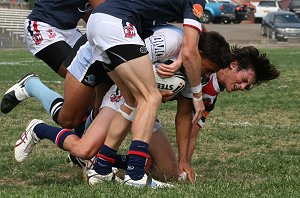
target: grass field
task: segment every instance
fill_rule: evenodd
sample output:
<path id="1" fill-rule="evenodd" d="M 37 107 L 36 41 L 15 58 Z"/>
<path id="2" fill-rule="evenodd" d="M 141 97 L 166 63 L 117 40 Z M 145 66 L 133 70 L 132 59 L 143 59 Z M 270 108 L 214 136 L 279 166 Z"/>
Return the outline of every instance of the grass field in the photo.
<path id="1" fill-rule="evenodd" d="M 188 184 L 177 184 L 177 188 L 167 189 L 132 188 L 112 183 L 104 183 L 96 187 L 90 187 L 83 181 L 81 169 L 72 167 L 65 162 L 66 153 L 48 141 L 44 141 L 37 145 L 28 160 L 21 164 L 15 161 L 13 152 L 15 142 L 30 120 L 34 118 L 39 118 L 51 124 L 55 124 L 35 99 L 29 99 L 22 103 L 7 115 L 0 113 L 0 197 L 115 197 L 224 197 L 300 197 L 300 65 L 300 49 L 263 49 L 283 73 L 279 79 L 255 88 L 251 92 L 224 93 L 220 95 L 215 109 L 207 120 L 207 124 L 200 136 L 192 164 L 198 174 L 196 186 L 192 186 Z M 25 74 L 29 72 L 36 72 L 44 82 L 52 88 L 62 93 L 63 87 L 62 80 L 42 62 L 34 58 L 26 51 L 0 51 L 0 91 L 1 95 Z M 160 118 L 175 147 L 175 141 L 174 120 L 176 103 L 172 102 L 162 105 L 160 112 Z"/>

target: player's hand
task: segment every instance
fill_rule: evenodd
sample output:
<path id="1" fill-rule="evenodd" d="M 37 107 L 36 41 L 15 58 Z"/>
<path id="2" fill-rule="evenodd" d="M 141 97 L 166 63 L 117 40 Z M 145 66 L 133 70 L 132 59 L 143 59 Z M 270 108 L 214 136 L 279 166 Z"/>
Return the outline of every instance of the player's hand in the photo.
<path id="1" fill-rule="evenodd" d="M 176 94 L 177 93 L 175 93 L 171 91 L 160 91 L 160 92 L 162 96 L 162 102 L 164 103 L 171 100 L 172 99 L 173 99 Z"/>
<path id="2" fill-rule="evenodd" d="M 196 176 L 195 172 L 189 164 L 185 163 L 183 164 L 179 164 L 179 175 L 182 176 L 183 176 L 182 179 L 185 179 L 183 178 L 184 176 L 184 174 L 186 174 L 188 181 L 192 183 L 193 184 L 195 184 L 196 180 Z"/>
<path id="3" fill-rule="evenodd" d="M 193 103 L 195 111 L 195 112 L 192 122 L 194 124 L 198 122 L 201 118 L 203 115 L 205 108 L 203 101 L 204 100 L 197 101 L 193 99 Z"/>
<path id="4" fill-rule="evenodd" d="M 160 63 L 157 68 L 157 72 L 160 77 L 165 78 L 173 76 L 179 69 L 181 65 L 177 64 L 179 63 L 175 61 L 174 62 L 168 65 L 169 64 L 166 64 Z"/>

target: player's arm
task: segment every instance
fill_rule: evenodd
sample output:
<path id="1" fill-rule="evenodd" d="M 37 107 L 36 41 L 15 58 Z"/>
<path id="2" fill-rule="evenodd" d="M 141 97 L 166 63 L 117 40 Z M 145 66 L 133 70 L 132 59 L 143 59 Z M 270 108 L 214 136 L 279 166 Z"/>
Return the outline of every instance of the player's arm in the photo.
<path id="1" fill-rule="evenodd" d="M 201 127 L 197 124 L 193 124 L 191 131 L 191 134 L 189 143 L 188 156 L 188 160 L 190 164 L 192 160 L 192 156 L 196 147 L 196 145 L 199 133 L 201 129 Z"/>
<path id="2" fill-rule="evenodd" d="M 190 166 L 188 155 L 189 145 L 192 126 L 192 125 L 191 121 L 192 117 L 193 104 L 191 99 L 185 98 L 184 97 L 180 95 L 178 99 L 177 108 L 177 112 L 175 121 L 176 123 L 176 135 L 178 150 L 178 162 L 179 174 L 181 174 L 185 171 L 188 175 L 188 179 L 193 183 L 195 182 L 195 175 L 194 171 Z"/>
<path id="3" fill-rule="evenodd" d="M 102 3 L 106 1 L 104 0 L 89 0 L 90 5 L 93 9 Z M 82 16 L 82 20 L 83 20 L 87 23 L 89 17 L 91 13 L 91 11 L 86 13 Z"/>
<path id="4" fill-rule="evenodd" d="M 216 96 L 213 100 L 212 104 L 208 106 L 206 103 L 206 109 L 203 114 L 203 116 L 199 121 L 199 122 L 192 125 L 191 135 L 190 138 L 188 154 L 189 162 L 190 164 L 192 160 L 192 156 L 196 147 L 197 139 L 200 131 L 204 126 L 207 118 L 212 110 L 214 109 L 216 101 L 217 101 L 217 97 Z"/>
<path id="5" fill-rule="evenodd" d="M 102 3 L 106 1 L 104 0 L 89 0 L 89 2 L 92 8 L 94 9 L 95 8 Z"/>
<path id="6" fill-rule="evenodd" d="M 158 69 L 157 67 L 157 72 L 159 75 L 160 76 L 164 78 L 170 77 L 172 76 L 181 68 L 182 64 L 182 57 L 180 51 L 179 54 L 174 62 L 170 64 L 162 64 L 164 63 L 159 64 Z"/>
<path id="7" fill-rule="evenodd" d="M 195 110 L 195 114 L 192 121 L 195 123 L 200 119 L 204 110 L 204 105 L 202 100 L 201 77 L 202 61 L 199 50 L 198 49 L 198 44 L 200 37 L 200 31 L 197 29 L 186 25 L 185 27 L 184 25 L 184 34 L 183 41 L 181 49 L 182 59 L 183 65 L 185 69 L 188 79 L 192 88 L 193 96 L 193 102 Z"/>

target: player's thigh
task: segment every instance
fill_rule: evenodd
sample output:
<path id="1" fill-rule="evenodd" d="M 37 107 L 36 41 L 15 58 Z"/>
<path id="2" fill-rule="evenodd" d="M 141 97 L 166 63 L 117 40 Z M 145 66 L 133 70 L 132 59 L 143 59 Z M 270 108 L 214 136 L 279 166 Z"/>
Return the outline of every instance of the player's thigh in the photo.
<path id="1" fill-rule="evenodd" d="M 164 178 L 164 177 L 176 179 L 178 176 L 178 169 L 176 157 L 173 149 L 169 140 L 165 134 L 160 130 L 153 132 L 149 145 L 149 152 L 155 164 L 155 169 L 156 175 L 160 175 L 158 177 Z"/>
<path id="2" fill-rule="evenodd" d="M 135 97 L 143 97 L 147 98 L 152 93 L 158 92 L 154 78 L 153 67 L 152 69 L 152 64 L 148 55 L 146 55 L 129 61 L 120 65 L 115 69 L 118 74 L 120 78 L 124 83 L 124 84 L 128 86 L 132 93 Z"/>
<path id="3" fill-rule="evenodd" d="M 95 95 L 94 109 L 95 115 L 97 115 L 102 102 L 105 95 L 112 85 L 113 84 L 107 83 L 101 83 L 95 87 L 96 97 Z"/>
<path id="4" fill-rule="evenodd" d="M 65 79 L 64 83 L 64 103 L 59 115 L 59 119 L 65 119 L 70 120 L 81 121 L 88 108 L 94 93 L 94 88 L 87 86 L 83 84 L 79 81 L 71 74 L 68 72 Z"/>
<path id="5" fill-rule="evenodd" d="M 59 72 L 58 71 L 66 57 L 67 57 L 72 47 L 81 35 L 76 29 L 65 30 L 54 27 L 52 25 L 39 21 L 34 21 L 26 19 L 24 23 L 25 40 L 27 45 L 30 52 L 37 57 L 42 60 L 52 68 L 55 72 Z"/>
<path id="6" fill-rule="evenodd" d="M 62 65 L 63 62 L 66 58 L 70 52 L 72 48 L 64 41 L 58 41 L 56 42 L 51 44 L 46 47 L 35 54 L 35 56 L 42 60 L 49 66 L 57 73 L 59 73 L 59 69 L 60 70 L 64 69 L 65 70 L 64 74 L 66 72 L 66 68 Z"/>
<path id="7" fill-rule="evenodd" d="M 108 73 L 108 74 L 113 81 L 121 91 L 124 98 L 127 104 L 132 107 L 136 106 L 135 102 L 136 102 L 134 97 L 132 93 L 125 83 L 121 80 L 118 74 L 114 69 L 113 71 L 109 72 Z"/>
<path id="8" fill-rule="evenodd" d="M 105 66 L 111 71 L 115 71 L 118 75 L 118 76 L 136 97 L 147 94 L 147 96 L 154 92 L 156 87 L 151 61 L 146 46 L 138 34 L 134 25 L 121 19 L 102 13 L 95 13 L 90 16 L 87 26 L 87 36 L 93 52 L 94 59 L 101 60 L 107 63 L 111 62 Z M 96 28 L 102 26 L 103 31 L 100 31 Z M 124 94 L 122 87 L 119 87 Z M 125 28 L 123 24 L 127 24 Z M 119 86 L 118 82 L 114 82 Z"/>

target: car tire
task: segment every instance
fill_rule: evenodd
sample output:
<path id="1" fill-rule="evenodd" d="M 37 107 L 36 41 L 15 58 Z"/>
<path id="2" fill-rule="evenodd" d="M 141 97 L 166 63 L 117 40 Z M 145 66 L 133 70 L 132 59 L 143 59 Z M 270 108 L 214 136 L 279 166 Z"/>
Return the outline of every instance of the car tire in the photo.
<path id="1" fill-rule="evenodd" d="M 283 38 L 277 38 L 278 41 L 287 42 L 287 39 Z"/>
<path id="2" fill-rule="evenodd" d="M 255 18 L 254 21 L 256 23 L 261 23 L 261 18 Z"/>
<path id="3" fill-rule="evenodd" d="M 210 12 L 206 11 L 205 10 L 202 16 L 202 23 L 208 24 L 209 23 L 212 21 L 212 16 Z"/>
<path id="4" fill-rule="evenodd" d="M 226 24 L 230 24 L 231 22 L 231 21 L 227 19 L 223 19 L 223 23 Z"/>
<path id="5" fill-rule="evenodd" d="M 262 36 L 266 36 L 265 28 L 262 26 L 261 27 L 261 34 Z"/>

